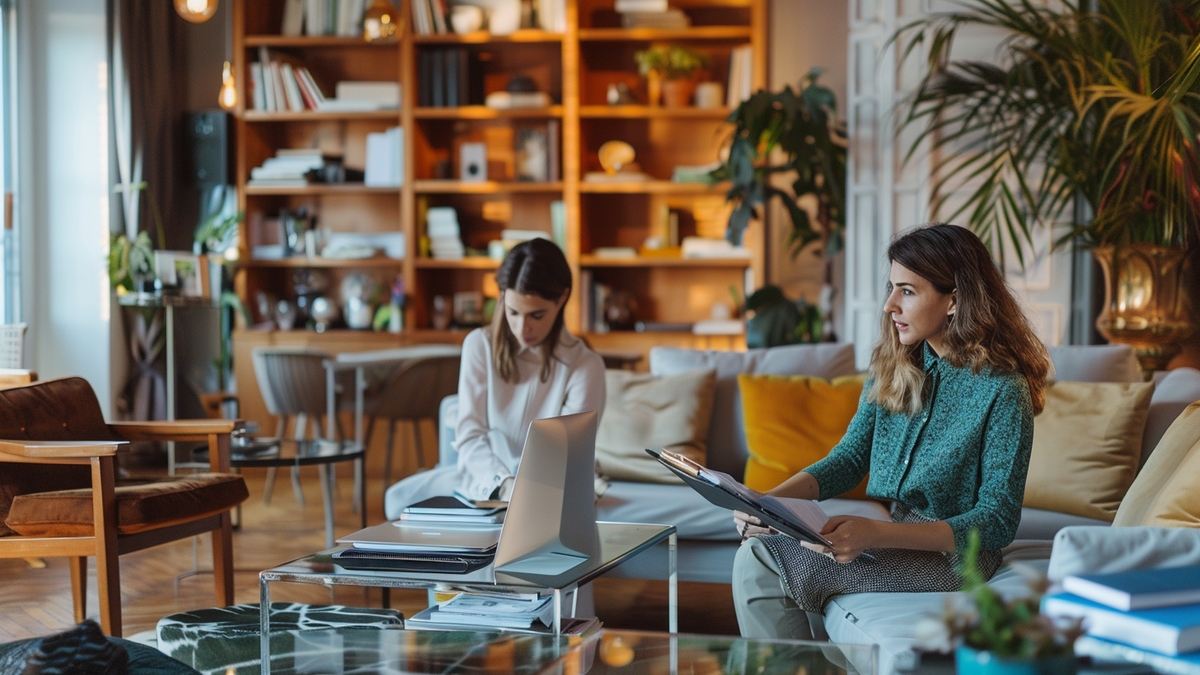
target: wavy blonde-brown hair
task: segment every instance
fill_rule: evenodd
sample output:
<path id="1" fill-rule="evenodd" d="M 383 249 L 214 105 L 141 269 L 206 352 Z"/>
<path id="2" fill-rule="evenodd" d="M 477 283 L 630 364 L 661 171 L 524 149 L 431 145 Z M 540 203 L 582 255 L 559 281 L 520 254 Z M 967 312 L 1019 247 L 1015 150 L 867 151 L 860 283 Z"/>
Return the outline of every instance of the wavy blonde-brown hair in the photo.
<path id="1" fill-rule="evenodd" d="M 1027 381 L 1035 415 L 1042 411 L 1045 400 L 1044 385 L 1051 367 L 1047 349 L 1035 334 L 1013 293 L 982 242 L 971 231 L 957 225 L 937 224 L 910 231 L 894 240 L 888 250 L 888 258 L 929 281 L 939 293 L 956 295 L 956 304 L 944 334 L 945 360 L 956 367 L 971 367 L 976 374 L 986 367 L 998 374 L 1020 373 Z M 890 315 L 885 310 L 881 316 L 882 333 L 871 355 L 870 370 L 874 380 L 867 399 L 890 411 L 916 415 L 923 407 L 925 392 L 925 373 L 923 367 L 923 344 L 903 345 Z"/>

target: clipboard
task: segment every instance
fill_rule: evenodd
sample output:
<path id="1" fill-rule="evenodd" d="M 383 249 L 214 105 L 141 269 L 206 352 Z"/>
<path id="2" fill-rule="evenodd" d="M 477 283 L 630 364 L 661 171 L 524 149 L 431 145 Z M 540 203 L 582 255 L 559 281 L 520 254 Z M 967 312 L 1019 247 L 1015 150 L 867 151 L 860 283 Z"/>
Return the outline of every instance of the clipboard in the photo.
<path id="1" fill-rule="evenodd" d="M 690 487 L 711 503 L 722 508 L 741 511 L 755 515 L 771 527 L 798 540 L 832 548 L 832 543 L 803 523 L 795 521 L 770 511 L 756 501 L 728 490 L 719 483 L 715 484 L 704 478 L 705 468 L 681 455 L 646 448 L 648 453 L 673 472 Z"/>

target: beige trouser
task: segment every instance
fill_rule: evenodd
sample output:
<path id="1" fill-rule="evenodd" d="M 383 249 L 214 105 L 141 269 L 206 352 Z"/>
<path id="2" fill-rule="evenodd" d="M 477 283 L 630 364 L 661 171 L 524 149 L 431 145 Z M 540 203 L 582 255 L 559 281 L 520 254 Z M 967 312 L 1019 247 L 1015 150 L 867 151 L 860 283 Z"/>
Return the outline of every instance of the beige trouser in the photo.
<path id="1" fill-rule="evenodd" d="M 751 537 L 742 543 L 736 555 L 733 570 L 732 590 L 736 613 L 741 633 L 745 638 L 776 639 L 814 639 L 807 615 L 789 595 L 777 563 L 767 547 L 756 537 Z"/>

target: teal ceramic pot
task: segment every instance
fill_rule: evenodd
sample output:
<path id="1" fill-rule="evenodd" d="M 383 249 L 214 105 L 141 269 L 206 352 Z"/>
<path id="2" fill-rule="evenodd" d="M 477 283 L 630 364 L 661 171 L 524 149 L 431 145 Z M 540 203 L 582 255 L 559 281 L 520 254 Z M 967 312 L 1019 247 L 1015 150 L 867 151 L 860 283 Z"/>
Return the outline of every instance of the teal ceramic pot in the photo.
<path id="1" fill-rule="evenodd" d="M 977 650 L 966 646 L 960 646 L 956 652 L 956 666 L 958 675 L 1072 675 L 1076 671 L 1074 655 L 1066 655 L 1036 659 L 1009 659 L 997 657 L 990 652 Z"/>

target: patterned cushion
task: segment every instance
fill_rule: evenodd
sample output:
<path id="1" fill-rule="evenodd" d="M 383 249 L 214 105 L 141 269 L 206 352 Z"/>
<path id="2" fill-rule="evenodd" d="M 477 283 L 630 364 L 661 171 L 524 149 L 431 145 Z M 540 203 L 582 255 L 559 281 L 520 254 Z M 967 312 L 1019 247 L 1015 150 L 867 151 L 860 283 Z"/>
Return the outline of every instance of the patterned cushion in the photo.
<path id="1" fill-rule="evenodd" d="M 117 529 L 119 534 L 132 534 L 221 512 L 238 504 L 249 497 L 243 477 L 234 474 L 202 473 L 170 480 L 157 480 L 150 482 L 122 482 L 116 489 L 117 511 Z M 5 522 L 10 529 L 25 536 L 90 536 L 93 532 L 93 506 L 91 488 L 25 494 L 15 498 Z"/>
<path id="2" fill-rule="evenodd" d="M 229 607 L 203 609 L 171 615 L 160 620 L 157 626 L 158 647 L 160 651 L 206 674 L 223 675 L 227 672 L 257 671 L 260 658 L 260 617 L 258 604 L 245 604 Z M 337 605 L 312 605 L 280 602 L 271 604 L 271 649 L 273 665 L 277 655 L 289 658 L 295 651 L 302 631 L 343 627 L 370 628 L 403 628 L 403 616 L 396 610 L 355 608 Z"/>

